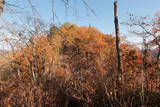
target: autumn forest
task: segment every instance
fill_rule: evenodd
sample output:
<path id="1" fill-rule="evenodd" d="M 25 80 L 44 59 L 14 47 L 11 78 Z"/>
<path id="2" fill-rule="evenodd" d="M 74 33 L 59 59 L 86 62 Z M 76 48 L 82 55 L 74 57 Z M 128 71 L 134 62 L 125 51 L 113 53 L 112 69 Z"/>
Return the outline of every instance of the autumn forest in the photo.
<path id="1" fill-rule="evenodd" d="M 39 16 L 38 6 L 35 7 L 34 0 L 24 0 L 24 6 L 28 5 L 28 11 L 31 11 L 24 22 L 22 17 L 17 18 L 19 13 L 24 17 L 27 12 L 23 13 L 23 8 L 17 4 L 20 0 L 0 0 L 0 79 L 0 107 L 160 107 L 160 12 L 155 11 L 155 15 L 150 17 L 146 16 L 137 16 L 128 12 L 128 20 L 119 20 L 119 16 L 118 12 L 121 7 L 118 0 L 112 1 L 113 10 L 111 10 L 113 17 L 114 33 L 110 34 L 106 34 L 97 28 L 91 25 L 87 26 L 82 26 L 78 24 L 70 22 L 66 22 L 61 24 L 45 23 Z M 132 40 L 128 40 L 121 30 L 122 25 L 130 28 L 129 33 L 142 40 L 137 44 Z M 93 15 L 93 17 L 98 17 L 98 13 L 96 13 L 96 8 L 92 8 L 88 2 L 88 0 L 78 0 L 85 9 Z M 69 11 L 75 11 L 73 7 L 77 7 L 71 2 L 77 0 L 58 0 L 63 4 L 62 7 Z M 53 23 L 59 17 L 54 9 L 54 4 L 57 0 L 49 0 L 52 8 L 51 12 Z M 68 14 L 65 10 L 64 15 Z"/>

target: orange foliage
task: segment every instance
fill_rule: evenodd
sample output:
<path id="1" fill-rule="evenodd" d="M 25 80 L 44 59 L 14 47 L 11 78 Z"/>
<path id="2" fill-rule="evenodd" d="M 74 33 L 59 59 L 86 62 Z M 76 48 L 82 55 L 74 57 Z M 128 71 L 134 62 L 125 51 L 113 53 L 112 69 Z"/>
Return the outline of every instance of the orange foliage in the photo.
<path id="1" fill-rule="evenodd" d="M 106 107 L 106 102 L 111 106 L 118 106 L 120 101 L 123 105 L 127 104 L 125 101 L 128 101 L 128 105 L 129 107 L 133 97 L 136 105 L 140 100 L 139 94 L 137 94 L 132 90 L 138 90 L 139 87 L 141 87 L 140 80 L 141 75 L 139 75 L 141 71 L 142 67 L 142 60 L 143 56 L 140 49 L 133 45 L 125 43 L 121 44 L 123 64 L 123 73 L 125 77 L 125 84 L 122 85 L 117 83 L 116 85 L 113 83 L 116 83 L 116 75 L 117 71 L 115 42 L 115 38 L 110 35 L 106 35 L 102 33 L 95 28 L 91 27 L 80 27 L 76 25 L 68 23 L 58 27 L 51 28 L 50 33 L 46 36 L 39 36 L 35 37 L 31 43 L 27 46 L 20 50 L 15 54 L 16 58 L 17 59 L 13 60 L 14 70 L 20 71 L 20 75 L 18 78 L 18 84 L 10 93 L 12 93 L 9 98 L 5 99 L 8 104 L 13 105 L 17 103 L 15 98 L 21 99 L 19 104 L 27 103 L 25 99 L 31 103 L 31 105 L 38 104 L 36 105 L 42 106 L 47 105 L 52 106 L 56 106 L 60 107 L 66 105 L 66 99 L 79 104 L 84 102 L 91 106 L 99 105 L 105 102 Z M 114 94 L 127 95 L 122 98 L 115 98 Z M 154 82 L 148 80 L 148 86 L 152 86 Z M 150 57 L 147 57 L 147 64 L 150 65 Z M 148 77 L 152 77 L 154 81 L 154 75 L 148 73 Z M 19 90 L 21 93 L 17 94 L 15 93 Z M 148 69 L 147 71 L 154 70 L 155 69 Z M 131 100 L 127 98 L 131 96 Z M 39 98 L 39 101 L 34 101 Z M 116 101 L 119 103 L 114 103 Z"/>
<path id="2" fill-rule="evenodd" d="M 51 73 L 56 74 L 60 71 L 62 72 L 59 75 L 67 74 L 73 72 L 77 72 L 81 71 L 90 73 L 91 76 L 100 77 L 98 76 L 103 76 L 104 74 L 117 71 L 116 59 L 115 38 L 110 35 L 106 35 L 100 32 L 95 28 L 91 27 L 80 27 L 76 25 L 67 23 L 56 29 L 51 29 L 53 33 L 52 33 L 47 36 L 39 36 L 35 38 L 34 37 L 34 42 L 29 46 L 25 48 L 20 51 L 21 55 L 18 60 L 21 62 L 20 67 L 21 70 L 27 72 L 35 71 L 40 73 L 40 75 L 45 74 Z M 141 70 L 142 60 L 142 55 L 140 49 L 138 49 L 135 45 L 131 45 L 126 43 L 121 44 L 121 45 L 123 57 L 123 66 L 124 72 L 128 75 L 132 75 L 136 72 L 138 72 Z M 68 73 L 63 73 L 66 72 Z"/>

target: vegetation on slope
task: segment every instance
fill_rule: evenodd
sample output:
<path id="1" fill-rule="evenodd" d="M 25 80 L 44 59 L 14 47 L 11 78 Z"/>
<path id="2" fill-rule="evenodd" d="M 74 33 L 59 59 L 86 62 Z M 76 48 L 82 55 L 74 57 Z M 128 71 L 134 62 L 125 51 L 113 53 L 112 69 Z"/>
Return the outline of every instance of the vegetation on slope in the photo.
<path id="1" fill-rule="evenodd" d="M 141 51 L 137 46 L 126 43 L 122 37 L 123 43 L 122 45 L 121 43 L 123 64 L 124 83 L 122 83 L 116 79 L 117 73 L 115 39 L 112 35 L 106 35 L 100 32 L 96 28 L 90 27 L 80 27 L 76 25 L 67 23 L 59 27 L 53 26 L 50 30 L 50 34 L 36 37 L 32 40 L 30 44 L 18 51 L 15 55 L 15 59 L 9 62 L 5 68 L 4 66 L 1 76 L 1 87 L 0 98 L 1 105 L 8 106 L 28 106 L 43 107 L 47 106 L 56 107 L 104 107 L 108 106 L 115 107 L 136 107 L 141 105 L 160 106 L 160 98 L 159 87 L 160 83 L 158 83 L 156 75 L 156 68 L 154 64 L 152 64 L 152 57 L 147 57 L 147 65 L 149 66 L 145 75 L 147 75 L 145 79 L 147 80 L 145 84 L 145 104 L 141 104 L 141 100 L 142 94 L 141 89 L 141 85 L 144 80 L 141 77 L 142 61 L 143 57 Z"/>

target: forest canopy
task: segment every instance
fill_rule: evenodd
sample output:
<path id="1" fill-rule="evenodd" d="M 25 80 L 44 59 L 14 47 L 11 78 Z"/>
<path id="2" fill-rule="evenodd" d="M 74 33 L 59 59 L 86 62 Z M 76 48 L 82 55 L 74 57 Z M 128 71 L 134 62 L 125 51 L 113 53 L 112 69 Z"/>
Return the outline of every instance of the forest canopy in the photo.
<path id="1" fill-rule="evenodd" d="M 132 14 L 128 16 L 129 20 L 125 21 L 123 24 L 131 28 L 130 34 L 136 35 L 142 39 L 140 46 L 133 42 L 129 42 L 126 37 L 121 34 L 121 24 L 119 24 L 118 9 L 118 2 L 114 1 L 114 10 L 113 10 L 115 29 L 115 34 L 107 34 L 103 33 L 97 28 L 90 25 L 88 26 L 83 26 L 69 22 L 58 24 L 54 22 L 58 20 L 57 12 L 55 10 L 54 4 L 58 0 L 50 0 L 52 10 L 46 10 L 52 12 L 52 21 L 47 23 L 42 19 L 37 7 L 34 4 L 34 0 L 24 0 L 24 5 L 16 5 L 20 2 L 16 1 L 16 3 L 9 1 L 5 1 L 1 0 L 0 3 L 1 20 L 0 25 L 0 43 L 2 49 L 0 51 L 0 105 L 10 107 L 14 106 L 37 107 L 137 107 L 141 106 L 158 107 L 160 106 L 160 57 L 160 25 L 160 16 L 158 11 L 152 19 L 146 16 L 138 17 Z M 63 5 L 67 12 L 75 11 L 77 6 L 72 0 L 59 0 Z M 82 4 L 85 9 L 91 12 L 93 16 L 98 18 L 95 12 L 85 0 L 76 1 Z M 25 6 L 30 8 L 23 9 Z M 111 25 L 110 28 L 114 28 Z"/>

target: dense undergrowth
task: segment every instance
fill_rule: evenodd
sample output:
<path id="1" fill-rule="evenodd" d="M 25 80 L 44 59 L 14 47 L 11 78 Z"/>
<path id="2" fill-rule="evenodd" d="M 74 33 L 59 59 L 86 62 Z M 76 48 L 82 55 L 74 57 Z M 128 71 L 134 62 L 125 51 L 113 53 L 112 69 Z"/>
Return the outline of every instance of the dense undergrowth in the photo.
<path id="1" fill-rule="evenodd" d="M 65 24 L 60 27 L 51 27 L 50 34 L 41 36 L 35 37 L 30 44 L 17 52 L 15 56 L 15 59 L 9 62 L 1 70 L 0 103 L 2 107 L 10 106 L 12 107 L 16 106 L 33 107 L 138 107 L 142 106 L 147 107 L 160 107 L 160 84 L 158 80 L 158 72 L 155 65 L 151 63 L 154 58 L 148 57 L 146 63 L 148 66 L 145 78 L 144 101 L 142 105 L 142 91 L 141 86 L 144 81 L 141 77 L 142 63 L 142 55 L 141 51 L 137 46 L 127 43 L 122 37 L 123 44 L 121 44 L 123 64 L 123 68 L 124 82 L 118 81 L 117 78 L 117 71 L 115 41 L 114 37 L 110 35 L 106 35 L 100 32 L 96 29 L 91 27 L 81 27 L 71 24 Z"/>

